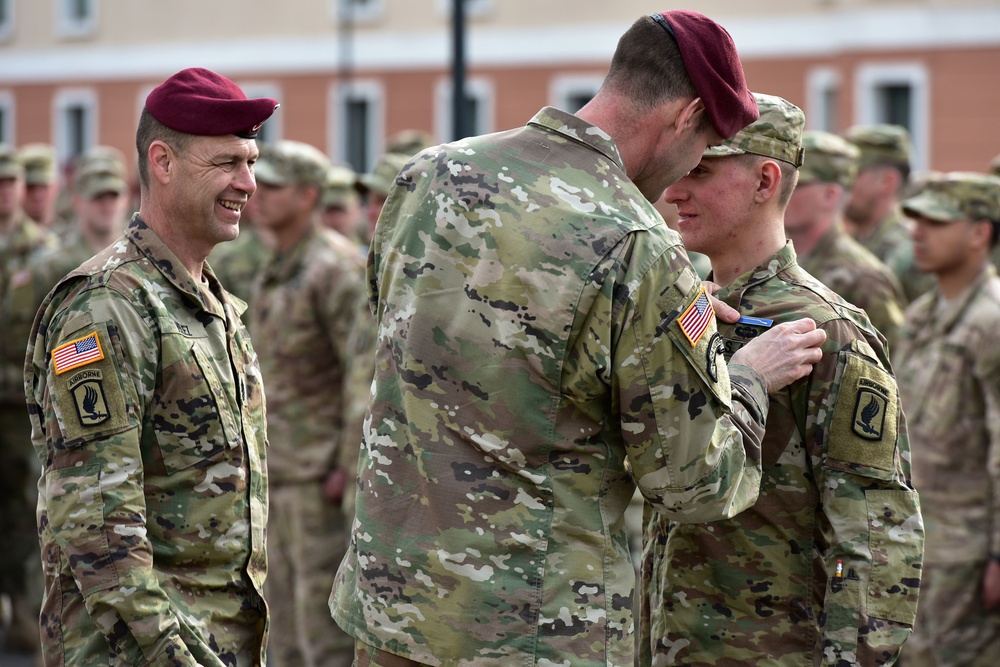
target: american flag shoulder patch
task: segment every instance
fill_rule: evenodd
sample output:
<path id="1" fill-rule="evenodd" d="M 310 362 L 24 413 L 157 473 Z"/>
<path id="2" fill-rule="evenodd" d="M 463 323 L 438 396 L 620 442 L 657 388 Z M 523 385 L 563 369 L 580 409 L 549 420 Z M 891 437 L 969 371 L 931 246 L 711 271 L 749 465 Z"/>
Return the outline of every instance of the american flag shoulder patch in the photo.
<path id="1" fill-rule="evenodd" d="M 76 368 L 101 360 L 105 358 L 98 334 L 95 330 L 86 336 L 66 343 L 59 346 L 52 351 L 53 366 L 57 375 Z"/>
<path id="2" fill-rule="evenodd" d="M 706 289 L 702 287 L 698 296 L 695 300 L 678 319 L 679 326 L 694 348 L 713 320 L 715 315 L 714 310 L 708 297 Z"/>

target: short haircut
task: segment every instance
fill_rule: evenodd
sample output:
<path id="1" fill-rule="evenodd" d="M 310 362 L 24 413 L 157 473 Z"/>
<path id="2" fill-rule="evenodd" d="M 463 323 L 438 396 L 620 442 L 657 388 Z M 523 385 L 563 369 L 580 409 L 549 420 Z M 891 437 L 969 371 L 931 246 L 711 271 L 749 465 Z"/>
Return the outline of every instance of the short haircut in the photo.
<path id="1" fill-rule="evenodd" d="M 141 113 L 136 135 L 136 147 L 138 155 L 138 171 L 141 188 L 148 191 L 149 180 L 148 149 L 154 141 L 163 141 L 179 154 L 185 154 L 193 140 L 195 136 L 174 130 L 157 121 L 148 110 L 144 107 Z"/>
<path id="2" fill-rule="evenodd" d="M 689 97 L 693 98 L 699 96 L 686 68 L 675 38 L 648 16 L 644 16 L 637 20 L 620 38 L 603 85 L 609 90 L 627 97 L 639 111 L 647 111 L 663 102 Z"/>
<path id="3" fill-rule="evenodd" d="M 771 161 L 778 165 L 781 173 L 781 181 L 777 195 L 777 203 L 783 209 L 788 205 L 798 183 L 799 172 L 796 166 L 783 160 L 750 153 L 745 153 L 732 157 L 742 160 L 746 169 L 752 169 L 764 161 Z"/>

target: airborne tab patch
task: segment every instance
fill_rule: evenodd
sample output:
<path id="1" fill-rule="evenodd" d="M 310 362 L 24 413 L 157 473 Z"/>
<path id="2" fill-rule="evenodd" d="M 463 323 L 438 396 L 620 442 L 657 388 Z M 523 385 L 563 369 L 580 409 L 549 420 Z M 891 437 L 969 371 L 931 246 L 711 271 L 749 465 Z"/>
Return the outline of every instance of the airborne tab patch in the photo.
<path id="1" fill-rule="evenodd" d="M 98 370 L 80 372 L 70 379 L 69 388 L 82 426 L 95 426 L 103 423 L 111 418 L 103 387 L 103 374 Z"/>
<path id="2" fill-rule="evenodd" d="M 700 290 L 698 296 L 695 300 L 678 319 L 680 328 L 689 341 L 692 347 L 696 346 L 700 339 L 714 319 L 715 314 L 704 285 Z"/>
<path id="3" fill-rule="evenodd" d="M 834 381 L 835 401 L 830 429 L 828 451 L 830 459 L 886 471 L 893 471 L 897 437 L 898 397 L 894 378 L 882 368 L 853 353 L 842 353 L 839 359 L 837 376 Z"/>
<path id="4" fill-rule="evenodd" d="M 890 393 L 888 389 L 867 378 L 860 378 L 855 405 L 854 418 L 852 428 L 857 435 L 868 440 L 881 440 L 885 423 L 886 411 L 889 400 Z"/>
<path id="5" fill-rule="evenodd" d="M 104 353 L 97 332 L 95 331 L 86 336 L 56 347 L 52 352 L 53 367 L 57 375 L 76 368 L 104 359 Z"/>

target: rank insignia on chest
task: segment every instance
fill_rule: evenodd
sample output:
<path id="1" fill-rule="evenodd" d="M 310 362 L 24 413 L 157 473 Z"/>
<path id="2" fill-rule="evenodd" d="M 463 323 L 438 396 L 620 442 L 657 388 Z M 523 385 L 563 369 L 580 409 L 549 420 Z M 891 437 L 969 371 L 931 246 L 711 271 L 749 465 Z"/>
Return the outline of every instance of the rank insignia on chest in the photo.
<path id="1" fill-rule="evenodd" d="M 889 394 L 889 390 L 870 380 L 862 378 L 859 383 L 855 405 L 854 415 L 852 428 L 856 435 L 867 440 L 882 440 Z"/>
<path id="2" fill-rule="evenodd" d="M 67 371 L 104 359 L 104 353 L 97 332 L 95 331 L 82 338 L 71 341 L 57 347 L 51 352 L 55 374 L 59 375 Z"/>

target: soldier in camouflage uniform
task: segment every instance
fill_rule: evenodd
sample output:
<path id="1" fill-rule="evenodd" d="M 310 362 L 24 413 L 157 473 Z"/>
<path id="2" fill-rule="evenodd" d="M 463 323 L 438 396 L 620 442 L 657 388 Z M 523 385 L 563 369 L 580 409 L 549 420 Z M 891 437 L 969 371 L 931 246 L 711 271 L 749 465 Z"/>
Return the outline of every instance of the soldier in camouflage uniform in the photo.
<path id="1" fill-rule="evenodd" d="M 361 215 L 362 211 L 359 191 L 356 187 L 357 175 L 349 166 L 337 164 L 329 167 L 323 187 L 320 204 L 320 219 L 323 225 L 358 243 L 362 242 Z"/>
<path id="2" fill-rule="evenodd" d="M 30 445 L 30 426 L 24 406 L 23 373 L 24 351 L 34 312 L 22 312 L 16 308 L 14 293 L 29 281 L 28 265 L 34 258 L 59 246 L 55 236 L 28 217 L 21 206 L 25 183 L 25 169 L 12 147 L 0 145 L 0 319 L 3 323 L 3 334 L 0 338 L 0 531 L 4 544 L 0 552 L 0 595 L 8 595 L 12 613 L 6 639 L 8 649 L 34 653 L 38 648 L 37 618 L 40 578 L 36 576 L 39 561 L 37 534 L 34 525 L 33 511 L 38 468 Z"/>
<path id="3" fill-rule="evenodd" d="M 42 304 L 28 347 L 24 379 L 36 453 L 42 466 L 38 515 L 46 587 L 41 616 L 43 660 L 47 667 L 158 665 L 174 667 L 249 667 L 264 664 L 268 617 L 262 591 L 267 564 L 264 541 L 267 514 L 266 431 L 260 369 L 236 305 L 204 262 L 214 243 L 236 236 L 240 210 L 254 191 L 255 132 L 277 105 L 273 99 L 249 99 L 229 80 L 205 69 L 188 69 L 172 76 L 148 95 L 136 135 L 142 196 L 140 210 L 117 241 L 62 280 Z"/>
<path id="4" fill-rule="evenodd" d="M 911 169 L 911 144 L 908 130 L 898 125 L 854 125 L 844 134 L 860 151 L 858 173 L 845 211 L 848 230 L 861 244 L 896 273 L 908 303 L 931 288 L 934 280 L 915 267 L 913 256 L 913 247 L 910 235 L 912 224 L 901 211 L 899 203 L 906 189 Z"/>
<path id="5" fill-rule="evenodd" d="M 737 325 L 721 324 L 711 344 L 728 356 L 766 330 L 793 317 L 811 317 L 827 335 L 822 358 L 810 374 L 780 392 L 772 392 L 762 447 L 763 473 L 759 498 L 754 506 L 733 518 L 712 523 L 682 524 L 661 516 L 648 515 L 642 586 L 648 607 L 642 623 L 650 642 L 642 647 L 641 665 L 756 665 L 891 665 L 912 628 L 919 586 L 923 532 L 917 497 L 910 483 L 907 431 L 882 339 L 863 314 L 798 267 L 793 246 L 785 241 L 782 214 L 795 186 L 804 118 L 800 109 L 779 97 L 757 94 L 761 118 L 721 145 L 708 148 L 700 165 L 667 190 L 667 199 L 677 204 L 685 244 L 711 257 L 714 278 L 722 287 L 715 295 L 746 316 Z"/>
<path id="6" fill-rule="evenodd" d="M 894 347 L 896 336 L 903 319 L 903 295 L 895 274 L 876 257 L 846 233 L 843 224 L 843 209 L 857 170 L 858 149 L 841 137 L 827 132 L 811 130 L 803 133 L 804 162 L 799 171 L 798 182 L 784 215 L 785 232 L 792 241 L 800 266 L 850 303 L 863 309 L 876 329 L 886 338 L 889 351 Z"/>
<path id="7" fill-rule="evenodd" d="M 44 143 L 31 143 L 18 148 L 18 157 L 25 169 L 25 186 L 22 206 L 26 214 L 39 225 L 48 228 L 52 226 L 56 216 L 56 202 L 60 189 L 60 180 L 57 168 L 57 159 L 55 147 Z"/>
<path id="8" fill-rule="evenodd" d="M 357 178 L 365 197 L 365 211 L 367 222 L 364 238 L 366 244 L 370 243 L 374 234 L 374 229 L 387 197 L 397 175 L 401 169 L 408 161 L 410 156 L 399 153 L 385 153 L 375 163 L 372 172 L 361 175 Z"/>
<path id="9" fill-rule="evenodd" d="M 318 210 L 321 192 L 329 167 L 327 157 L 311 145 L 284 140 L 264 149 L 255 169 L 258 186 L 257 224 L 274 238 L 275 249 L 263 267 L 255 285 L 250 325 L 267 390 L 270 494 L 268 599 L 272 613 L 272 653 L 279 667 L 351 667 L 354 641 L 331 620 L 327 603 L 336 570 L 347 549 L 349 523 L 342 506 L 346 486 L 354 487 L 361 426 L 373 370 L 373 325 L 367 307 L 363 261 L 354 242 L 318 224 Z"/>
<path id="10" fill-rule="evenodd" d="M 923 501 L 927 540 L 923 589 L 913 636 L 904 653 L 906 667 L 982 667 L 995 665 L 1000 652 L 1000 282 L 988 256 L 1000 233 L 1000 186 L 993 177 L 971 173 L 951 173 L 903 203 L 904 211 L 915 219 L 915 254 L 918 267 L 936 276 L 938 286 L 909 307 L 894 361 L 900 383 L 902 404 L 909 421 L 913 453 L 913 477 Z"/>
<path id="11" fill-rule="evenodd" d="M 711 346 L 716 328 L 713 310 L 677 236 L 651 206 L 666 186 L 696 164 L 703 149 L 757 117 L 731 38 L 720 26 L 694 11 L 675 10 L 638 19 L 620 40 L 607 78 L 598 95 L 575 115 L 546 106 L 523 128 L 428 149 L 415 156 L 396 178 L 378 225 L 369 258 L 368 285 L 379 328 L 373 393 L 364 426 L 356 517 L 350 550 L 338 573 L 330 604 L 336 621 L 358 639 L 358 665 L 581 666 L 631 665 L 634 653 L 632 602 L 635 580 L 622 518 L 636 485 L 658 510 L 682 521 L 702 521 L 733 515 L 752 502 L 757 475 L 755 443 L 762 433 L 764 393 L 806 373 L 823 337 L 808 320 L 780 328 L 743 351 L 728 371 Z"/>

